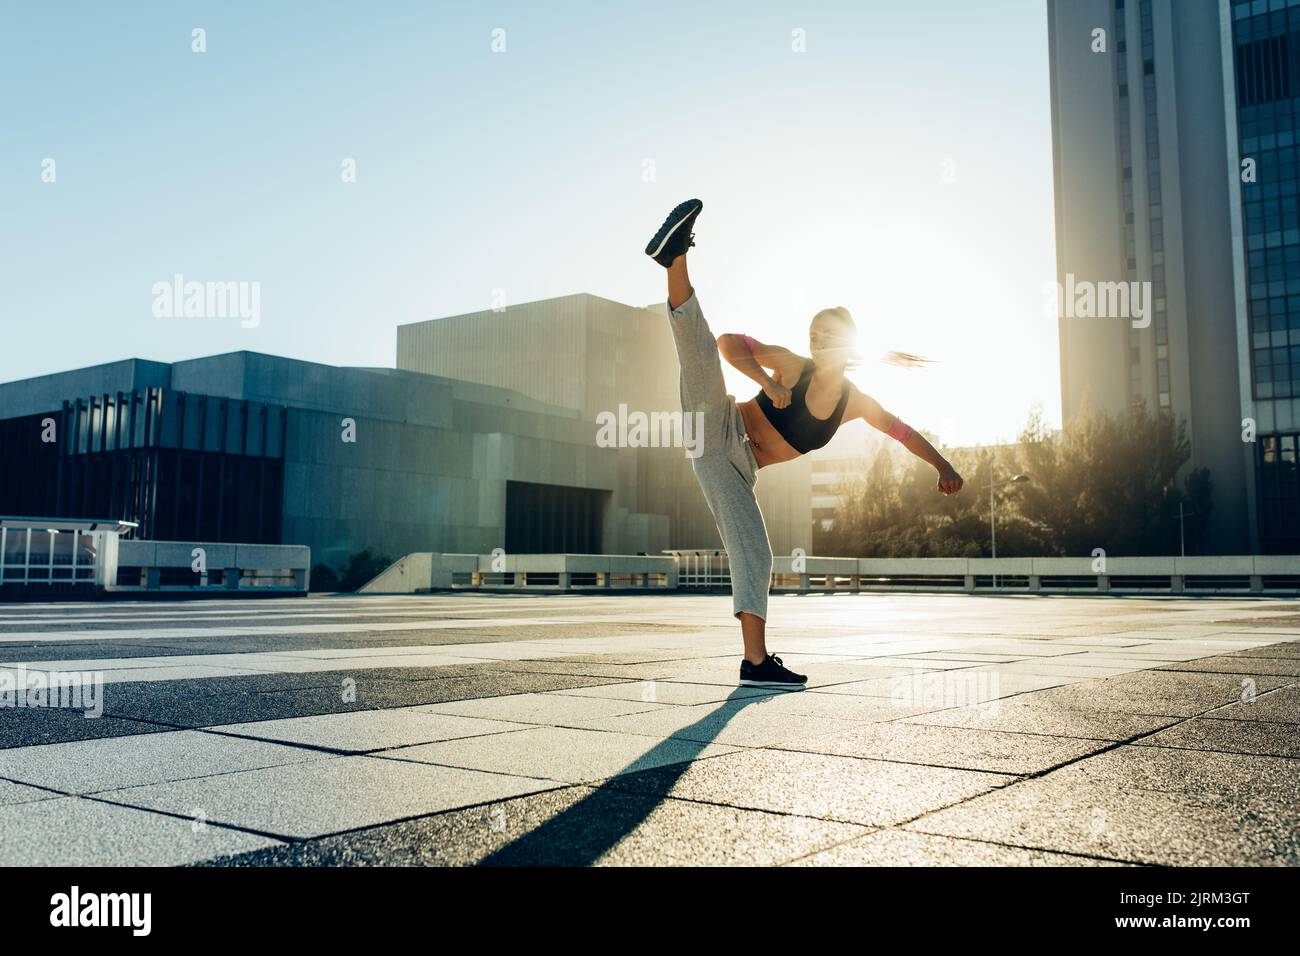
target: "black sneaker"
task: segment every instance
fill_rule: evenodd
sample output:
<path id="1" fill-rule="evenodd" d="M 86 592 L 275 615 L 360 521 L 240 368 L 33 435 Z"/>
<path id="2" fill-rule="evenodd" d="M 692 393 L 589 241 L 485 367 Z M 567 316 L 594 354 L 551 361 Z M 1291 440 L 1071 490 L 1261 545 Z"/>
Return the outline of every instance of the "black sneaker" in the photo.
<path id="1" fill-rule="evenodd" d="M 645 249 L 646 254 L 652 257 L 658 263 L 666 268 L 678 257 L 686 252 L 689 247 L 694 245 L 691 230 L 696 218 L 702 210 L 702 202 L 696 199 L 692 199 L 678 205 L 670 214 Z"/>
<path id="2" fill-rule="evenodd" d="M 796 674 L 784 667 L 780 658 L 769 654 L 763 663 L 755 665 L 743 658 L 740 668 L 740 684 L 748 686 L 777 687 L 785 687 L 793 689 L 802 689 L 807 680 L 806 675 Z"/>

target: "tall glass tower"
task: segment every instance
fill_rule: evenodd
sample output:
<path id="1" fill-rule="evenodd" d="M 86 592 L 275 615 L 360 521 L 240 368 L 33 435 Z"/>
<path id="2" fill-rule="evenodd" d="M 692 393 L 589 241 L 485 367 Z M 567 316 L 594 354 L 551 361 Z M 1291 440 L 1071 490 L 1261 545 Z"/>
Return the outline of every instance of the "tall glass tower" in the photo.
<path id="1" fill-rule="evenodd" d="M 1235 248 L 1243 289 L 1238 306 L 1244 307 L 1246 390 L 1257 431 L 1254 460 L 1257 523 L 1260 550 L 1265 553 L 1295 553 L 1300 550 L 1300 485 L 1297 481 L 1297 446 L 1300 441 L 1300 232 L 1297 98 L 1300 90 L 1300 0 L 1223 0 L 1225 47 L 1230 43 L 1232 69 L 1224 75 L 1229 117 L 1235 113 L 1234 160 L 1240 172 L 1237 201 L 1240 229 Z"/>

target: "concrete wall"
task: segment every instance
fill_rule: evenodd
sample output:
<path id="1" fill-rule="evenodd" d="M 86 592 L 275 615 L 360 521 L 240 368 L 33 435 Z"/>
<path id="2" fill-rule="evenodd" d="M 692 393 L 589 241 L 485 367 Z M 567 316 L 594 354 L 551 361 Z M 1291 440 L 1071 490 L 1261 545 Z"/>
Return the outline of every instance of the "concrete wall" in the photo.
<path id="1" fill-rule="evenodd" d="M 65 400 L 150 388 L 170 386 L 171 365 L 136 359 L 130 359 L 82 369 L 51 374 L 28 379 L 0 384 L 0 419 L 11 418 L 59 410 Z"/>
<path id="2" fill-rule="evenodd" d="M 518 480 L 610 491 L 611 505 L 605 531 L 605 550 L 643 550 L 667 546 L 664 530 L 648 518 L 637 524 L 635 500 L 619 480 L 620 456 L 634 453 L 596 446 L 594 430 L 573 410 L 550 406 L 505 389 L 410 372 L 332 367 L 243 353 L 238 362 L 192 363 L 177 368 L 176 381 L 209 390 L 242 390 L 244 397 L 289 405 L 285 467 L 284 540 L 311 544 L 316 559 L 337 566 L 349 555 L 366 547 L 393 558 L 414 551 L 488 552 L 505 545 L 506 481 Z M 352 419 L 354 441 L 344 441 L 344 419 Z"/>

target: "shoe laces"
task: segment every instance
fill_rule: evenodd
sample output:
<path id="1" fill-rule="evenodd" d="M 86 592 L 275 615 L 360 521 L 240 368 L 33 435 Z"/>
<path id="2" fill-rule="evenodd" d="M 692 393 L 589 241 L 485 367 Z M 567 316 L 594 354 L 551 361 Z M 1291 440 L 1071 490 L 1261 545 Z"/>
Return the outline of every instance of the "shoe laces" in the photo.
<path id="1" fill-rule="evenodd" d="M 781 658 L 777 656 L 773 655 L 769 655 L 769 659 L 779 666 L 784 666 Z"/>

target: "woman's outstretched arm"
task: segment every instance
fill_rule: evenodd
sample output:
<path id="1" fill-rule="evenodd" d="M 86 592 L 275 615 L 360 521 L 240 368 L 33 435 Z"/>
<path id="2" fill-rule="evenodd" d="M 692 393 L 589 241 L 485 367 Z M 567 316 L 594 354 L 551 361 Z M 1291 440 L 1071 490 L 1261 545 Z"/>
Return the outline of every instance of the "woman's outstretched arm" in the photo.
<path id="1" fill-rule="evenodd" d="M 790 390 L 779 381 L 781 367 L 788 367 L 789 358 L 794 358 L 792 353 L 781 347 L 769 346 L 743 335 L 732 333 L 725 333 L 717 338 L 719 351 L 725 360 L 759 385 L 772 401 L 774 407 L 783 408 L 789 405 L 791 399 Z M 768 375 L 768 368 L 778 371 L 776 378 Z"/>
<path id="2" fill-rule="evenodd" d="M 955 494 L 963 488 L 964 480 L 951 465 L 924 436 L 887 411 L 875 400 L 854 387 L 846 417 L 861 417 L 869 424 L 899 441 L 909 452 L 934 467 L 938 474 L 938 490 L 945 495 Z"/>

